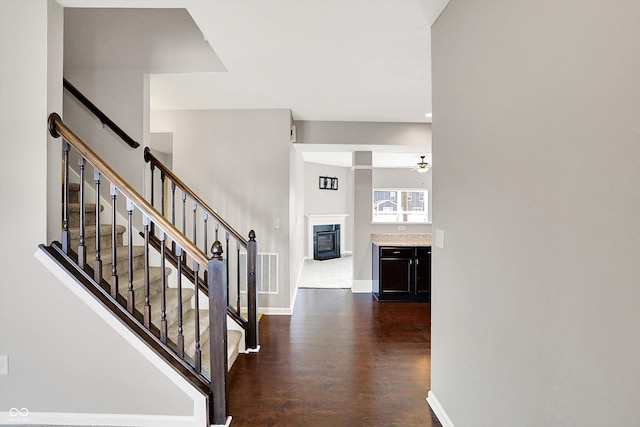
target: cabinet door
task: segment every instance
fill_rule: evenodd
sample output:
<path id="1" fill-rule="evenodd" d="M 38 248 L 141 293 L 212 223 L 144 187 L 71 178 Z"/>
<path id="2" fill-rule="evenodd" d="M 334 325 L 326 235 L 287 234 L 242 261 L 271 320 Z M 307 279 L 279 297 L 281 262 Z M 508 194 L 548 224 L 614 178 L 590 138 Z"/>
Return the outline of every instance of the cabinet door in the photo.
<path id="1" fill-rule="evenodd" d="M 417 294 L 424 294 L 430 292 L 431 276 L 431 248 L 416 248 L 415 283 L 415 289 Z"/>
<path id="2" fill-rule="evenodd" d="M 409 293 L 411 290 L 411 276 L 412 258 L 381 258 L 379 262 L 380 264 L 380 293 Z"/>

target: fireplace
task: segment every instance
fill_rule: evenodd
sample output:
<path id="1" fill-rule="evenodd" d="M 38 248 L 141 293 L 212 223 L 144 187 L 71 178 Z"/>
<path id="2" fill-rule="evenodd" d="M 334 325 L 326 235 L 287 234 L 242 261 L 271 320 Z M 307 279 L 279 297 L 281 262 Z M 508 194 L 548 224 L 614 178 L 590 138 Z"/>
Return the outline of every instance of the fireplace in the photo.
<path id="1" fill-rule="evenodd" d="M 313 225 L 313 238 L 314 260 L 325 260 L 340 257 L 340 224 L 336 224 L 332 225 Z"/>

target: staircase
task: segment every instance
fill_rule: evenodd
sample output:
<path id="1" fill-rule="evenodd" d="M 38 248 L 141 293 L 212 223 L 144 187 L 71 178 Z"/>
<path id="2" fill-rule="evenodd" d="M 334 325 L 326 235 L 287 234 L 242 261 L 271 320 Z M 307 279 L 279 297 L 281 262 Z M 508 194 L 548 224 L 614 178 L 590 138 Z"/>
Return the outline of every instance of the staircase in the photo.
<path id="1" fill-rule="evenodd" d="M 183 182 L 146 149 L 143 160 L 149 164 L 151 172 L 151 200 L 147 201 L 68 128 L 56 113 L 49 116 L 49 131 L 55 137 L 63 137 L 62 150 L 63 166 L 62 227 L 61 240 L 40 248 L 154 352 L 202 394 L 206 403 L 207 425 L 228 425 L 227 402 L 228 370 L 241 352 L 255 352 L 259 351 L 256 270 L 257 246 L 253 230 L 247 241 L 215 212 Z M 154 206 L 154 169 L 161 171 L 161 213 Z M 79 182 L 73 183 L 69 180 L 71 151 L 78 156 Z M 85 175 L 86 167 L 93 169 L 93 203 L 86 202 L 87 187 L 92 185 Z M 171 187 L 172 211 L 165 213 L 165 188 Z M 181 209 L 176 209 L 176 190 L 180 191 Z M 101 198 L 101 189 L 109 188 L 109 197 Z M 182 224 L 182 231 L 176 227 L 176 216 Z M 207 243 L 210 236 L 215 240 L 211 247 Z M 234 328 L 227 328 L 229 318 Z M 235 298 L 231 305 L 230 293 Z M 240 311 L 244 306 L 248 314 Z M 197 245 L 204 240 L 203 248 Z M 187 216 L 187 206 L 192 208 Z M 126 213 L 121 209 L 125 203 Z"/>
<path id="2" fill-rule="evenodd" d="M 196 342 L 194 333 L 195 329 L 195 311 L 193 307 L 194 289 L 184 288 L 181 293 L 184 310 L 182 330 L 183 328 L 185 355 L 195 361 Z M 135 309 L 140 312 L 144 312 L 145 298 L 145 250 L 143 245 L 137 245 L 132 247 L 133 289 Z M 116 225 L 116 268 L 118 280 L 118 294 L 126 300 L 128 291 L 128 248 L 124 243 L 125 226 Z M 161 320 L 161 295 L 163 268 L 156 266 L 149 266 L 149 290 L 151 313 L 151 323 L 159 329 Z M 80 244 L 80 205 L 79 201 L 80 183 L 69 183 L 69 230 L 71 235 L 70 244 L 71 248 L 78 248 Z M 112 282 L 113 253 L 112 236 L 112 224 L 101 224 L 101 245 L 102 277 L 108 284 Z M 178 289 L 169 287 L 166 291 L 166 318 L 169 341 L 177 342 L 179 325 L 178 312 Z M 199 313 L 201 327 L 200 346 L 202 350 L 202 365 L 205 371 L 210 364 L 209 342 L 209 310 L 201 309 Z M 227 337 L 227 357 L 229 370 L 239 354 L 242 332 L 228 328 Z M 84 234 L 84 244 L 86 248 L 86 261 L 91 266 L 96 254 L 95 246 L 96 226 L 86 226 Z M 97 211 L 96 203 L 85 203 L 84 216 L 85 224 L 95 224 Z M 167 283 L 172 272 L 169 267 L 164 267 L 164 274 Z M 105 211 L 102 205 L 100 211 Z"/>

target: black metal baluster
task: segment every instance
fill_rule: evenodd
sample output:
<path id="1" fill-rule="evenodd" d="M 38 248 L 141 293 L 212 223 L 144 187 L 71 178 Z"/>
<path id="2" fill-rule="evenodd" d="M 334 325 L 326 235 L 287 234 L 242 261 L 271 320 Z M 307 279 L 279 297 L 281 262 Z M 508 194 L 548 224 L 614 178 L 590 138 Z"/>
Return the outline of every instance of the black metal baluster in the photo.
<path id="1" fill-rule="evenodd" d="M 176 183 L 172 181 L 171 185 L 172 195 L 172 216 L 171 221 L 172 219 L 172 225 L 176 226 L 175 225 L 175 201 L 176 203 L 175 197 Z"/>
<path id="2" fill-rule="evenodd" d="M 150 196 L 151 204 L 154 208 L 155 207 L 154 200 L 154 174 L 155 166 L 153 162 L 150 163 L 151 181 L 150 185 L 151 187 L 151 194 Z"/>
<path id="3" fill-rule="evenodd" d="M 117 300 L 118 292 L 117 260 L 117 236 L 116 213 L 116 205 L 117 201 L 118 189 L 111 183 L 110 189 L 112 200 L 112 264 L 111 273 L 112 271 L 111 280 L 111 297 Z"/>
<path id="4" fill-rule="evenodd" d="M 176 249 L 176 254 L 179 260 L 177 267 L 178 303 L 178 325 L 177 348 L 177 352 L 180 357 L 184 359 L 184 346 L 183 323 L 183 318 L 182 295 L 182 264 L 181 260 L 183 251 L 181 247 L 178 246 Z"/>
<path id="5" fill-rule="evenodd" d="M 62 144 L 63 154 L 63 202 L 63 227 L 61 239 L 62 239 L 62 248 L 65 254 L 69 254 L 71 237 L 69 227 L 69 165 L 68 160 L 70 147 L 69 143 L 63 140 Z"/>
<path id="6" fill-rule="evenodd" d="M 241 256 L 240 258 L 241 250 L 241 246 L 239 241 L 237 241 L 237 284 L 236 288 L 237 296 L 236 306 L 237 314 L 241 315 L 241 303 L 240 299 L 241 291 Z M 229 300 L 228 303 L 229 306 Z"/>
<path id="7" fill-rule="evenodd" d="M 166 344 L 167 340 L 167 330 L 166 305 L 166 276 L 165 272 L 166 262 L 166 233 L 162 230 L 161 237 L 161 269 L 162 273 L 161 280 L 161 327 L 160 329 L 162 342 Z"/>
<path id="8" fill-rule="evenodd" d="M 175 225 L 175 217 L 176 203 L 175 194 L 176 186 L 175 182 L 172 181 L 171 185 L 172 195 L 172 225 L 176 226 Z M 176 245 L 174 241 L 172 241 L 172 252 L 176 253 Z"/>
<path id="9" fill-rule="evenodd" d="M 86 160 L 81 156 L 79 156 L 78 161 L 80 176 L 79 203 L 80 207 L 79 216 L 79 235 L 78 258 L 78 264 L 81 269 L 84 269 L 86 262 L 85 230 L 85 210 L 84 187 L 84 177 L 86 164 Z M 96 215 L 98 208 L 96 205 Z"/>
<path id="10" fill-rule="evenodd" d="M 151 316 L 149 280 L 149 230 L 150 220 L 148 216 L 144 215 L 143 217 L 144 235 L 144 289 L 145 293 L 144 316 L 144 326 L 149 330 L 151 326 Z"/>
<path id="11" fill-rule="evenodd" d="M 164 172 L 165 171 L 161 171 L 161 213 L 164 218 L 165 214 L 165 180 L 166 176 Z"/>
<path id="12" fill-rule="evenodd" d="M 201 372 L 201 359 L 200 336 L 200 320 L 199 309 L 200 311 L 199 302 L 199 290 L 198 283 L 199 269 L 200 265 L 194 261 L 194 268 L 193 266 L 195 281 L 195 292 L 194 296 L 195 312 L 195 356 L 194 354 L 195 362 L 195 367 L 197 372 Z"/>
<path id="13" fill-rule="evenodd" d="M 215 241 L 218 241 L 218 233 L 219 225 L 220 224 L 216 223 L 215 228 Z"/>
<path id="14" fill-rule="evenodd" d="M 226 264 L 226 276 L 227 298 L 227 307 L 229 304 L 229 297 L 230 279 L 230 275 L 229 277 L 230 271 L 229 266 L 230 258 L 228 255 L 225 260 Z M 225 235 L 226 239 L 226 245 L 225 250 L 227 254 L 230 254 L 229 247 L 229 241 L 230 235 L 228 231 L 227 230 Z"/>
<path id="15" fill-rule="evenodd" d="M 194 200 L 193 205 L 193 243 L 196 247 L 197 245 L 197 204 Z"/>
<path id="16" fill-rule="evenodd" d="M 94 280 L 98 283 L 100 283 L 102 279 L 102 263 L 100 251 L 101 249 L 101 225 L 99 212 L 97 212 L 96 217 L 95 244 L 95 251 L 94 274 Z M 100 185 L 101 175 L 99 171 L 95 168 L 94 173 L 95 190 L 96 206 L 100 206 Z"/>
<path id="17" fill-rule="evenodd" d="M 205 209 L 203 212 L 204 226 L 204 251 L 203 249 L 204 255 L 208 257 L 208 246 L 207 248 L 208 232 L 207 224 L 208 218 L 208 213 Z"/>
<path id="18" fill-rule="evenodd" d="M 133 314 L 135 304 L 133 282 L 133 233 L 132 218 L 134 207 L 134 203 L 128 199 L 127 200 L 128 226 L 128 282 L 127 305 L 127 310 Z"/>
<path id="19" fill-rule="evenodd" d="M 187 196 L 186 192 L 182 189 L 182 232 L 186 237 L 186 202 Z"/>
<path id="20" fill-rule="evenodd" d="M 207 224 L 209 215 L 207 211 L 203 209 L 204 229 L 204 251 L 203 249 L 204 255 L 208 257 L 208 243 L 207 245 L 208 237 L 208 228 Z M 204 268 L 203 274 L 204 282 L 208 284 L 208 270 Z"/>
<path id="21" fill-rule="evenodd" d="M 155 166 L 153 162 L 151 162 L 150 165 L 151 177 L 151 181 L 150 185 L 151 189 L 151 193 L 150 197 L 152 206 L 155 207 L 154 198 L 154 174 Z M 155 230 L 155 226 L 152 222 L 151 227 L 151 235 L 155 235 L 154 230 Z"/>
<path id="22" fill-rule="evenodd" d="M 186 237 L 186 202 L 187 196 L 186 192 L 182 189 L 182 232 Z M 185 256 L 180 258 L 180 262 L 186 262 L 186 254 L 185 252 Z"/>

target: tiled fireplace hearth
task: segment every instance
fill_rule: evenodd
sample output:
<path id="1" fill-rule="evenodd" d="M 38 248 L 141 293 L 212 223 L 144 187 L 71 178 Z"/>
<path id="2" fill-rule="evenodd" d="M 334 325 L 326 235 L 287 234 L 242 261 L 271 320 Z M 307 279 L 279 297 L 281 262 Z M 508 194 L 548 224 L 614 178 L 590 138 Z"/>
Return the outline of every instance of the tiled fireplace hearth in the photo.
<path id="1" fill-rule="evenodd" d="M 307 258 L 312 259 L 314 258 L 314 226 L 328 226 L 339 225 L 339 242 L 340 240 L 339 248 L 344 254 L 346 229 L 345 228 L 346 224 L 346 218 L 349 214 L 332 214 L 328 215 L 306 215 L 307 221 L 307 249 L 306 254 Z"/>

